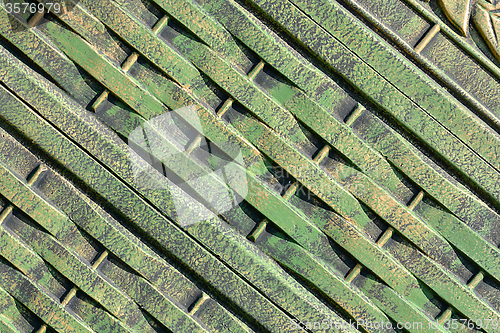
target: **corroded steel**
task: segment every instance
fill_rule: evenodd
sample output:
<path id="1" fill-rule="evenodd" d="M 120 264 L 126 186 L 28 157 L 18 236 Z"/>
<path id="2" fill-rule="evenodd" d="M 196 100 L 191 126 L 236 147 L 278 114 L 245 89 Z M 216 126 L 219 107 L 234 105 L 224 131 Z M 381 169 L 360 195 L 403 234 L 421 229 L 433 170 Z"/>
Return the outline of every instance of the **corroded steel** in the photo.
<path id="1" fill-rule="evenodd" d="M 56 0 L 0 0 L 0 332 L 310 332 L 500 332 L 500 3 L 492 0 Z"/>

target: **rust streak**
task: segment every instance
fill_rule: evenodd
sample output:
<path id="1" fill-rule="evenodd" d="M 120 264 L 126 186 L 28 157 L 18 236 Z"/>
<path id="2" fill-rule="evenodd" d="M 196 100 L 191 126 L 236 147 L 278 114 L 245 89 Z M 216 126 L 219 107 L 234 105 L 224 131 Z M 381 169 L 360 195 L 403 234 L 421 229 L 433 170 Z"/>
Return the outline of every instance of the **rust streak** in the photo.
<path id="1" fill-rule="evenodd" d="M 420 202 L 423 198 L 424 196 L 424 192 L 422 191 L 420 191 L 411 202 L 408 206 L 409 211 L 410 210 L 413 210 Z"/>
<path id="2" fill-rule="evenodd" d="M 484 277 L 484 273 L 483 271 L 479 271 L 474 277 L 467 285 L 469 288 L 473 290 L 483 279 Z"/>
<path id="3" fill-rule="evenodd" d="M 217 112 L 217 116 L 222 117 L 229 109 L 232 105 L 234 101 L 234 99 L 230 97 L 230 98 L 227 99 Z"/>
<path id="4" fill-rule="evenodd" d="M 75 296 L 78 289 L 75 287 L 73 287 L 68 293 L 65 297 L 61 303 L 61 304 L 64 308 L 74 296 Z"/>
<path id="5" fill-rule="evenodd" d="M 313 161 L 317 164 L 321 163 L 322 160 L 327 156 L 331 149 L 332 148 L 328 145 L 325 145 L 314 158 Z"/>
<path id="6" fill-rule="evenodd" d="M 108 255 L 109 254 L 107 250 L 106 250 L 101 253 L 101 254 L 92 265 L 92 268 L 97 269 L 97 268 Z"/>
<path id="7" fill-rule="evenodd" d="M 256 242 L 260 235 L 262 234 L 266 227 L 268 223 L 267 219 L 264 219 L 263 221 L 259 223 L 259 225 L 246 237 L 251 241 Z"/>
<path id="8" fill-rule="evenodd" d="M 154 26 L 152 29 L 152 30 L 154 34 L 158 34 L 164 26 L 168 23 L 169 17 L 166 15 L 160 19 Z"/>
<path id="9" fill-rule="evenodd" d="M 264 61 L 261 60 L 248 74 L 248 78 L 251 80 L 253 80 L 264 67 L 265 65 Z"/>
<path id="10" fill-rule="evenodd" d="M 110 92 L 107 90 L 106 90 L 101 93 L 101 94 L 96 100 L 92 106 L 92 109 L 95 111 L 104 100 L 107 99 L 108 96 Z"/>
<path id="11" fill-rule="evenodd" d="M 47 329 L 47 325 L 45 324 L 44 324 L 34 333 L 45 333 Z"/>
<path id="12" fill-rule="evenodd" d="M 440 26 L 439 24 L 435 24 L 427 33 L 424 37 L 415 47 L 415 52 L 420 53 L 428 44 L 440 30 Z"/>
<path id="13" fill-rule="evenodd" d="M 11 205 L 9 205 L 1 212 L 0 217 L 0 225 L 1 225 L 8 215 L 12 212 L 13 208 L 13 206 Z"/>
<path id="14" fill-rule="evenodd" d="M 43 17 L 45 13 L 45 9 L 44 11 L 40 12 L 37 11 L 30 19 L 28 22 L 28 25 L 31 27 L 35 27 Z"/>
<path id="15" fill-rule="evenodd" d="M 43 172 L 44 172 L 48 169 L 45 166 L 41 165 L 39 165 L 36 170 L 29 178 L 27 182 L 28 186 L 29 186 L 33 185 Z"/>
<path id="16" fill-rule="evenodd" d="M 362 265 L 358 263 L 355 267 L 353 267 L 346 277 L 345 280 L 346 283 L 350 283 L 360 274 L 362 267 Z"/>
<path id="17" fill-rule="evenodd" d="M 365 109 L 364 106 L 358 103 L 357 107 L 355 109 L 348 117 L 345 122 L 347 126 L 351 126 L 354 122 L 362 113 Z"/>
<path id="18" fill-rule="evenodd" d="M 388 227 L 378 240 L 376 244 L 380 246 L 381 247 L 383 247 L 390 238 L 392 237 L 394 230 L 392 227 Z"/>
<path id="19" fill-rule="evenodd" d="M 189 312 L 190 315 L 194 315 L 201 307 L 205 302 L 207 300 L 210 298 L 209 296 L 203 293 L 203 294 L 194 304 Z"/>
<path id="20" fill-rule="evenodd" d="M 138 59 L 139 55 L 137 52 L 133 52 L 125 61 L 121 66 L 124 71 L 127 72 L 133 65 Z"/>

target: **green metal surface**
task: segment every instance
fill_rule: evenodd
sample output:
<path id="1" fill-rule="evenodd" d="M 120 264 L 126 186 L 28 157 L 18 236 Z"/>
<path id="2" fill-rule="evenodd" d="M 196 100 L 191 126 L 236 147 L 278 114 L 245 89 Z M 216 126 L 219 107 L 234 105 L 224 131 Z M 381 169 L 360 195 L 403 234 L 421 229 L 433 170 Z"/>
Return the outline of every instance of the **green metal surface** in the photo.
<path id="1" fill-rule="evenodd" d="M 175 332 L 500 332 L 500 2 L 489 0 L 72 0 L 28 0 L 25 12 L 22 0 L 0 0 L 0 332 Z"/>

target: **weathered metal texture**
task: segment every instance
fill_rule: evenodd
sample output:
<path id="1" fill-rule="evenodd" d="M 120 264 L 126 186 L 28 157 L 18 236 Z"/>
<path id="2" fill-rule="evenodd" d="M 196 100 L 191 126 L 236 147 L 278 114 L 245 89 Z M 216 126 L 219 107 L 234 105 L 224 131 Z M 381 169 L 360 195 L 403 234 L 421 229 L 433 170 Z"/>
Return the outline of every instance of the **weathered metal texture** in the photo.
<path id="1" fill-rule="evenodd" d="M 499 2 L 492 0 L 306 0 L 65 0 L 65 11 L 48 13 L 49 0 L 28 1 L 43 5 L 44 12 L 11 14 L 15 0 L 0 0 L 0 261 L 0 332 L 374 332 L 500 332 L 500 109 Z M 181 184 L 205 176 L 203 186 L 188 189 L 212 217 L 186 224 L 179 211 L 177 186 L 153 186 L 159 172 Z M 213 166 L 203 159 L 203 140 L 209 141 L 214 165 L 240 154 L 241 159 L 227 170 L 227 179 L 245 175 L 234 194 L 241 199 L 230 209 L 217 210 L 231 186 L 213 173 Z M 184 114 L 178 133 L 162 131 L 161 117 L 192 106 L 195 115 Z M 175 158 L 145 151 L 134 134 L 140 128 L 156 151 L 175 153 Z M 147 181 L 139 183 L 131 152 L 141 156 Z M 185 211 L 199 214 L 191 200 Z"/>

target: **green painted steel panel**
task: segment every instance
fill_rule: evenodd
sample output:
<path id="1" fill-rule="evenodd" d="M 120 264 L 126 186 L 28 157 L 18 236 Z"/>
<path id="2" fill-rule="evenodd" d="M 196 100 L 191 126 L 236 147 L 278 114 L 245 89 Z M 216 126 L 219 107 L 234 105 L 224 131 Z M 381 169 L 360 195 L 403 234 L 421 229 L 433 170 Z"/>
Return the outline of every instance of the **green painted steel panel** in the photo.
<path id="1" fill-rule="evenodd" d="M 481 0 L 0 0 L 0 332 L 157 332 L 500 332 L 500 1 Z"/>

